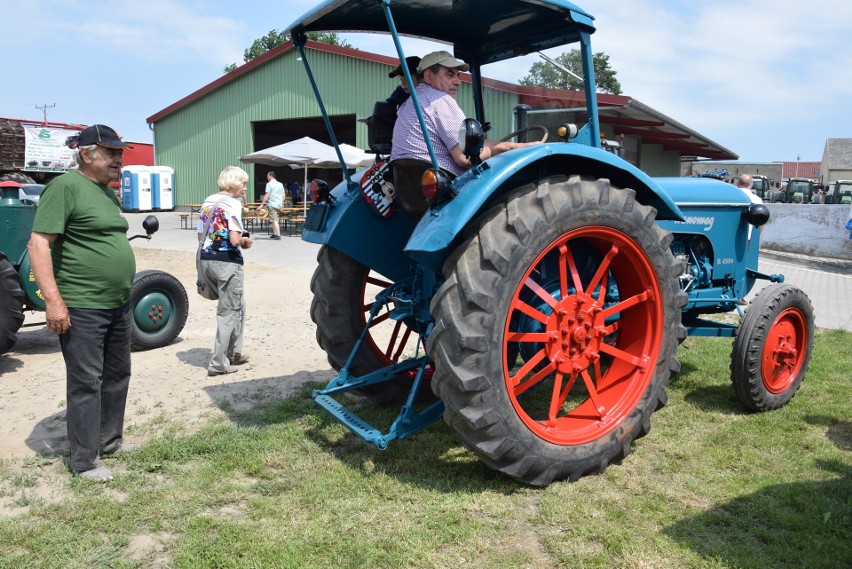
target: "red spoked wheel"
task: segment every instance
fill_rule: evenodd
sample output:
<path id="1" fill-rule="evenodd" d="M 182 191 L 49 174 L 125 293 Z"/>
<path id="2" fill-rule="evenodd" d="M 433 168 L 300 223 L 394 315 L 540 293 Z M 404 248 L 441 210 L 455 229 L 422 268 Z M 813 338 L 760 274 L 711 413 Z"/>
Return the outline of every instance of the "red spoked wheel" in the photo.
<path id="1" fill-rule="evenodd" d="M 316 336 L 332 367 L 338 371 L 344 366 L 367 323 L 377 293 L 393 283 L 350 257 L 330 247 L 322 247 L 318 256 L 318 265 L 311 282 L 311 289 L 314 295 L 311 306 L 311 317 L 317 327 Z M 362 375 L 412 357 L 425 355 L 425 346 L 419 344 L 419 336 L 411 321 L 391 319 L 386 309 L 373 319 L 362 346 L 349 369 L 355 375 Z M 402 373 L 393 380 L 360 389 L 370 399 L 383 404 L 402 403 L 407 396 L 416 371 Z M 425 371 L 424 379 L 431 379 L 432 366 Z M 396 306 L 392 301 L 388 307 L 392 309 Z"/>
<path id="2" fill-rule="evenodd" d="M 665 383 L 678 366 L 675 356 L 678 338 L 686 335 L 680 323 L 680 308 L 686 300 L 677 283 L 678 265 L 668 247 L 671 236 L 656 225 L 652 209 L 634 201 L 634 191 L 611 188 L 608 181 L 575 177 L 546 179 L 513 191 L 507 200 L 484 215 L 475 234 L 450 257 L 443 268 L 447 279 L 430 305 L 436 322 L 427 346 L 436 366 L 433 387 L 445 405 L 445 420 L 459 432 L 468 447 L 489 466 L 531 485 L 546 485 L 557 479 L 576 479 L 589 471 L 601 472 L 611 462 L 628 455 L 633 440 L 649 432 L 651 414 L 665 402 Z"/>
<path id="3" fill-rule="evenodd" d="M 578 445 L 597 439 L 616 426 L 633 410 L 650 382 L 662 340 L 663 313 L 662 300 L 654 267 L 638 244 L 619 230 L 598 226 L 589 226 L 568 232 L 544 250 L 530 266 L 511 300 L 504 335 L 504 354 L 511 354 L 510 343 L 517 343 L 521 354 L 533 352 L 519 368 L 509 358 L 504 364 L 506 384 L 515 412 L 532 432 L 553 444 Z M 549 286 L 543 287 L 540 276 L 548 263 L 556 272 Z M 590 263 L 589 248 L 597 254 L 591 255 L 597 267 L 593 275 L 581 275 L 581 266 Z M 607 301 L 607 288 L 617 283 L 618 301 Z M 531 388 L 539 388 L 540 395 L 528 395 Z M 579 263 L 572 251 L 584 254 Z M 539 326 L 524 326 L 530 319 Z"/>
<path id="4" fill-rule="evenodd" d="M 732 384 L 740 400 L 752 410 L 765 411 L 780 408 L 792 398 L 800 387 L 809 363 L 813 347 L 814 325 L 813 309 L 809 299 L 803 291 L 790 285 L 776 284 L 767 287 L 756 296 L 749 306 L 735 340 L 732 352 L 731 372 Z"/>

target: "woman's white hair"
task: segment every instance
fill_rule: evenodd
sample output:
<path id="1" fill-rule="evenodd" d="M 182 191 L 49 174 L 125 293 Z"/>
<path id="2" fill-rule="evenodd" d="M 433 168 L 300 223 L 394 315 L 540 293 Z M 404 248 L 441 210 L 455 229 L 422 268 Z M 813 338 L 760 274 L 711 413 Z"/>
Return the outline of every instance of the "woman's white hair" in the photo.
<path id="1" fill-rule="evenodd" d="M 247 182 L 249 177 L 247 173 L 241 168 L 234 166 L 228 166 L 220 173 L 217 184 L 220 190 L 227 191 L 238 187 Z"/>

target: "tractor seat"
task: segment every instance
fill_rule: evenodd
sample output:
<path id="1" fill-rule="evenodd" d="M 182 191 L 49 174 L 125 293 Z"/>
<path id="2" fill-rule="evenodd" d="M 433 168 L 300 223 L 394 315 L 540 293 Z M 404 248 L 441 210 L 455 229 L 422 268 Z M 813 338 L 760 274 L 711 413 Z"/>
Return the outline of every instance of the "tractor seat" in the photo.
<path id="1" fill-rule="evenodd" d="M 374 105 L 373 114 L 366 119 L 361 119 L 366 123 L 368 130 L 368 145 L 371 151 L 379 155 L 389 155 L 391 151 L 394 125 L 397 117 L 397 110 L 395 105 L 386 101 L 377 101 Z"/>
<path id="2" fill-rule="evenodd" d="M 418 159 L 401 158 L 392 161 L 390 165 L 393 176 L 395 195 L 395 202 L 402 211 L 414 219 L 419 219 L 429 208 L 421 189 L 421 179 L 424 172 L 432 166 L 431 162 Z M 452 172 L 442 169 L 451 180 L 456 177 Z"/>

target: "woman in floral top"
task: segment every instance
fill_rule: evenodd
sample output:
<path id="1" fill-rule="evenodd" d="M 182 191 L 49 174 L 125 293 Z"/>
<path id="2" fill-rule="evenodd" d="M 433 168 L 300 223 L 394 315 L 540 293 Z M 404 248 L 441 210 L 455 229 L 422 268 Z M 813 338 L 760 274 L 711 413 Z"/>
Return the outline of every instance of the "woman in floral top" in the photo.
<path id="1" fill-rule="evenodd" d="M 203 204 L 197 229 L 199 241 L 204 240 L 200 258 L 201 267 L 210 283 L 217 287 L 219 295 L 217 310 L 217 331 L 212 356 L 208 365 L 208 376 L 227 374 L 236 371 L 232 366 L 239 365 L 248 361 L 248 355 L 243 352 L 243 343 L 246 308 L 244 293 L 244 275 L 242 249 L 250 248 L 253 241 L 242 225 L 242 201 L 245 197 L 248 174 L 240 168 L 230 165 L 220 173 L 218 180 L 219 192 L 207 197 Z M 207 233 L 203 234 L 208 218 L 212 218 Z"/>

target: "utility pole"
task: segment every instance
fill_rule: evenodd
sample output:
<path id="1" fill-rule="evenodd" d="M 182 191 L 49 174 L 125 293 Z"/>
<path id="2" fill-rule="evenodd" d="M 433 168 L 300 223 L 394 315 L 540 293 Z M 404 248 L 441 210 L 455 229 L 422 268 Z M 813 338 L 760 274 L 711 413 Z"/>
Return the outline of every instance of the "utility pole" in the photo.
<path id="1" fill-rule="evenodd" d="M 47 118 L 49 111 L 48 109 L 52 109 L 56 106 L 55 102 L 54 104 L 50 105 L 45 104 L 41 106 L 36 105 L 35 108 L 42 111 L 43 113 L 44 119 L 43 121 L 46 125 L 47 121 Z"/>

